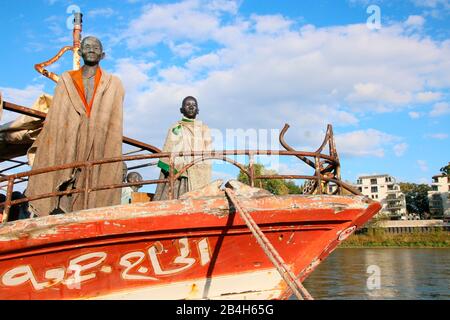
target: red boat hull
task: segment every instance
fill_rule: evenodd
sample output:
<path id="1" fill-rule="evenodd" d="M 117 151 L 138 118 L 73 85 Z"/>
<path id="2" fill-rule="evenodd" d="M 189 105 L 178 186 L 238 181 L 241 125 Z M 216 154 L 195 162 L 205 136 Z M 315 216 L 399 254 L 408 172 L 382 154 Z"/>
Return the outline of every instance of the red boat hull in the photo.
<path id="1" fill-rule="evenodd" d="M 0 227 L 0 299 L 100 299 L 104 298 L 147 299 L 279 299 L 288 298 L 291 292 L 261 248 L 238 213 L 230 213 L 229 202 L 225 196 L 146 203 L 94 209 L 58 216 L 52 216 L 9 223 Z M 303 281 L 319 263 L 335 249 L 338 244 L 380 210 L 380 204 L 359 196 L 313 196 L 292 195 L 252 197 L 239 199 L 292 271 Z"/>

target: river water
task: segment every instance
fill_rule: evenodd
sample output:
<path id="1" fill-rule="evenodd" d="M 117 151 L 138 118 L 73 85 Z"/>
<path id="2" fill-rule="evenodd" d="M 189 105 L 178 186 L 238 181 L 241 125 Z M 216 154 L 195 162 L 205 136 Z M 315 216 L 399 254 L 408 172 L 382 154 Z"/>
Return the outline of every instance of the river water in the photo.
<path id="1" fill-rule="evenodd" d="M 433 299 L 450 299 L 450 249 L 420 249 L 402 248 L 364 249 L 342 248 L 334 251 L 311 275 L 303 284 L 315 299 Z"/>

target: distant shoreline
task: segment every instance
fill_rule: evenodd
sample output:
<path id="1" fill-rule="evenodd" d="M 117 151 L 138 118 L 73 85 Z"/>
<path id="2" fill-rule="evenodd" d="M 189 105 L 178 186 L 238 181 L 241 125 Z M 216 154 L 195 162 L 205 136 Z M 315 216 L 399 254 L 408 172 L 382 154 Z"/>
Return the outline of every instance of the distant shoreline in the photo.
<path id="1" fill-rule="evenodd" d="M 366 234 L 354 234 L 340 244 L 339 248 L 450 248 L 450 232 L 446 231 L 422 232 L 395 234 L 385 233 L 384 230 L 375 229 Z"/>

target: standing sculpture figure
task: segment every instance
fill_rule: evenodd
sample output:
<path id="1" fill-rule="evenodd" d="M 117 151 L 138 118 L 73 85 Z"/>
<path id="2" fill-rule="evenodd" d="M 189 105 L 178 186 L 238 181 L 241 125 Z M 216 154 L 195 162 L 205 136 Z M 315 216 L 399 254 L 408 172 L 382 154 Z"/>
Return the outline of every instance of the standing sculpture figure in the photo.
<path id="1" fill-rule="evenodd" d="M 189 96 L 183 99 L 180 111 L 183 115 L 182 120 L 177 122 L 169 128 L 165 143 L 162 152 L 168 152 L 211 151 L 211 137 L 209 128 L 199 120 L 195 120 L 199 112 L 197 101 L 194 97 Z M 211 182 L 211 164 L 207 161 L 203 161 L 191 167 L 178 179 L 174 182 L 174 199 L 178 198 L 184 193 L 204 187 Z M 158 184 L 153 201 L 166 200 L 169 198 L 169 183 Z M 175 170 L 175 174 L 186 165 L 195 160 L 197 160 L 202 157 L 183 156 L 175 158 L 174 164 Z M 158 163 L 158 167 L 161 168 L 160 180 L 169 177 L 169 158 L 162 158 Z"/>
<path id="2" fill-rule="evenodd" d="M 45 121 L 42 131 L 29 151 L 36 153 L 31 168 L 36 169 L 81 161 L 89 161 L 104 158 L 118 157 L 122 156 L 123 110 L 124 89 L 120 79 L 108 73 L 100 68 L 99 63 L 105 56 L 101 42 L 96 37 L 85 37 L 81 43 L 80 54 L 84 62 L 83 67 L 77 71 L 63 72 L 54 92 L 53 101 Z M 86 171 L 83 167 L 47 173 L 30 177 L 27 189 L 27 198 L 35 195 L 81 188 L 85 187 Z M 83 209 L 85 200 L 83 192 L 70 195 L 30 201 L 30 210 L 40 216 L 59 213 L 64 213 Z M 90 188 L 113 184 L 120 184 L 122 179 L 122 162 L 92 166 L 90 177 Z M 120 204 L 121 194 L 121 189 L 91 192 L 87 201 L 87 208 L 92 208 Z"/>

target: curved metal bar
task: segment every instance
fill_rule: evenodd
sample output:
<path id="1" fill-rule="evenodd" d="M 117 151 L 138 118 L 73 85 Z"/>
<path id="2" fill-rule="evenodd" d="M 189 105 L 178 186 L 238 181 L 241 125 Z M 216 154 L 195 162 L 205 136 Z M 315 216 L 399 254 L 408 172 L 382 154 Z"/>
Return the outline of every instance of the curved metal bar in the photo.
<path id="1" fill-rule="evenodd" d="M 316 151 L 316 152 L 321 153 L 326 144 L 329 142 L 330 138 L 330 125 L 327 125 L 327 129 L 325 137 L 321 145 Z"/>
<path id="2" fill-rule="evenodd" d="M 64 53 L 70 50 L 73 51 L 75 47 L 71 46 L 65 46 L 52 58 L 47 61 L 41 63 L 35 64 L 35 70 L 46 77 L 54 81 L 54 82 L 58 82 L 60 77 L 56 74 L 45 69 L 44 68 L 54 63 L 61 58 Z"/>
<path id="3" fill-rule="evenodd" d="M 196 164 L 200 162 L 202 162 L 206 160 L 213 160 L 213 159 L 217 160 L 221 160 L 232 164 L 239 168 L 242 171 L 247 175 L 250 180 L 251 176 L 248 170 L 244 166 L 237 162 L 231 159 L 224 156 L 223 157 L 217 156 L 208 156 L 200 159 L 197 159 L 193 161 L 186 165 L 178 171 L 178 173 L 174 175 L 174 180 L 178 179 L 185 172 L 190 168 Z"/>
<path id="4" fill-rule="evenodd" d="M 290 126 L 286 123 L 280 133 L 279 139 L 280 143 L 286 150 L 291 151 L 295 151 L 295 149 L 294 149 L 287 144 L 284 139 L 284 136 Z M 303 156 L 298 156 L 296 157 L 303 161 L 309 165 L 313 168 L 315 168 L 315 163 L 309 159 Z"/>

